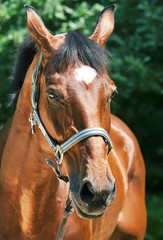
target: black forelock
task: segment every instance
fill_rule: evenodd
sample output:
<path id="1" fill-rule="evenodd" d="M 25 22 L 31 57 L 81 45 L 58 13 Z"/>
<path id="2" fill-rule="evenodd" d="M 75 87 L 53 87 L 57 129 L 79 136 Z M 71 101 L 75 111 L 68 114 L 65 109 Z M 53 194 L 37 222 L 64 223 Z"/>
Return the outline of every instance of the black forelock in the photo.
<path id="1" fill-rule="evenodd" d="M 52 57 L 47 64 L 45 71 L 47 75 L 50 75 L 55 72 L 61 73 L 66 71 L 68 66 L 72 64 L 76 65 L 74 64 L 81 62 L 85 65 L 87 65 L 95 69 L 99 74 L 103 72 L 104 66 L 108 65 L 108 59 L 106 51 L 104 48 L 94 41 L 85 36 L 79 32 L 77 31 L 70 31 L 66 36 L 65 42 L 63 43 L 54 56 L 52 56 Z"/>

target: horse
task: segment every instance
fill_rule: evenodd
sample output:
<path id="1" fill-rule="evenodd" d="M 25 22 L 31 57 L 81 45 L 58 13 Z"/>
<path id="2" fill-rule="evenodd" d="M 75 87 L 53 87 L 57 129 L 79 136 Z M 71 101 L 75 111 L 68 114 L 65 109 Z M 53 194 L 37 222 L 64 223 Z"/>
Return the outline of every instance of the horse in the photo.
<path id="1" fill-rule="evenodd" d="M 57 233 L 62 229 L 63 240 L 128 240 L 143 240 L 146 228 L 145 181 L 145 167 L 141 151 L 136 138 L 126 124 L 110 113 L 110 104 L 112 96 L 117 91 L 115 84 L 108 74 L 106 67 L 108 62 L 105 44 L 114 29 L 114 4 L 107 7 L 100 14 L 92 34 L 89 38 L 77 31 L 55 35 L 46 28 L 40 16 L 33 7 L 25 5 L 27 16 L 27 25 L 30 35 L 23 43 L 18 52 L 18 58 L 12 78 L 15 93 L 12 99 L 16 106 L 14 114 L 0 131 L 0 214 L 0 240 L 6 240 L 48 240 L 59 239 Z M 67 219 L 67 226 L 61 227 L 63 219 Z M 67 216 L 63 217 L 64 209 L 67 209 Z"/>

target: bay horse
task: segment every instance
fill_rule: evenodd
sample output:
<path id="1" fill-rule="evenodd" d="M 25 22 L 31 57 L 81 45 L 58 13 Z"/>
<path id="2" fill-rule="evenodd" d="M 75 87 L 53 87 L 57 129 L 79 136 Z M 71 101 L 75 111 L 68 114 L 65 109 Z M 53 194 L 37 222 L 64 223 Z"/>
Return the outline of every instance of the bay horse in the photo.
<path id="1" fill-rule="evenodd" d="M 66 199 L 70 208 L 76 211 L 68 218 L 63 240 L 133 240 L 142 240 L 144 236 L 146 227 L 145 186 L 145 166 L 137 140 L 129 128 L 120 119 L 110 114 L 110 102 L 113 95 L 116 91 L 116 87 L 113 81 L 109 78 L 106 68 L 107 59 L 104 47 L 114 28 L 114 4 L 107 7 L 101 12 L 92 35 L 88 38 L 75 30 L 66 34 L 54 35 L 48 31 L 36 10 L 30 6 L 25 5 L 27 16 L 27 24 L 31 37 L 26 38 L 19 51 L 18 58 L 13 76 L 13 82 L 16 94 L 13 99 L 16 103 L 16 108 L 13 116 L 0 131 L 0 157 L 1 161 L 0 178 L 0 240 L 51 240 L 56 239 L 62 222 Z"/>

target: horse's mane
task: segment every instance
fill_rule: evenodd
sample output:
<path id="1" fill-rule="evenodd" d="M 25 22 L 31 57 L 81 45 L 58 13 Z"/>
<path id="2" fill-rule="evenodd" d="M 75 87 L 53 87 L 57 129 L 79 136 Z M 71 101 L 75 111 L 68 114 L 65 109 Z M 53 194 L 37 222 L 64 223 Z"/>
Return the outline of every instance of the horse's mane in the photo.
<path id="1" fill-rule="evenodd" d="M 86 37 L 77 31 L 72 31 L 67 34 L 65 42 L 61 46 L 54 56 L 49 60 L 45 69 L 45 74 L 49 75 L 55 71 L 58 72 L 64 72 L 70 64 L 74 64 L 80 62 L 93 68 L 99 73 L 101 73 L 105 65 L 108 63 L 106 51 L 100 45 Z M 11 104 L 16 106 L 17 100 L 22 86 L 25 78 L 26 73 L 34 57 L 38 50 L 36 46 L 35 42 L 31 36 L 28 36 L 23 42 L 18 49 L 17 53 L 15 66 L 11 78 L 11 88 L 12 92 L 11 97 Z"/>
<path id="2" fill-rule="evenodd" d="M 20 45 L 17 50 L 16 57 L 16 61 L 14 67 L 13 72 L 10 79 L 11 83 L 11 91 L 12 93 L 10 95 L 11 99 L 10 100 L 10 105 L 16 106 L 17 101 L 19 94 L 20 91 L 24 81 L 26 73 L 34 57 L 38 50 L 36 46 L 36 44 L 34 40 L 31 36 L 29 36 L 24 39 L 24 40 Z"/>

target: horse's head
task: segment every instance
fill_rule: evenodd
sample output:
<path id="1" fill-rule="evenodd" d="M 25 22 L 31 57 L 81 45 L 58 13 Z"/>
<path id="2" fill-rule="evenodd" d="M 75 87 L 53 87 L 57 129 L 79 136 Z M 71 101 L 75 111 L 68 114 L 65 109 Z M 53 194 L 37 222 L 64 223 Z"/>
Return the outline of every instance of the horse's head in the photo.
<path id="1" fill-rule="evenodd" d="M 88 38 L 75 31 L 67 34 L 54 36 L 47 30 L 38 14 L 33 8 L 26 6 L 27 14 L 27 24 L 30 33 L 43 53 L 41 73 L 39 77 L 39 83 L 40 87 L 39 94 L 39 111 L 40 117 L 46 129 L 55 142 L 62 143 L 74 134 L 84 129 L 92 127 L 99 127 L 105 129 L 109 134 L 110 128 L 110 100 L 112 95 L 116 90 L 114 83 L 109 77 L 105 67 L 106 61 L 106 55 L 103 47 L 113 30 L 114 20 L 113 11 L 115 6 L 111 5 L 102 12 L 98 20 L 93 34 Z M 107 150 L 103 137 L 99 136 L 95 136 L 85 139 L 77 144 L 65 153 L 63 162 L 62 164 L 69 178 L 72 197 L 77 212 L 80 217 L 89 218 L 95 218 L 101 216 L 108 205 L 112 201 L 115 194 L 115 180 L 113 176 L 108 161 Z M 50 151 L 47 146 L 45 151 Z"/>

